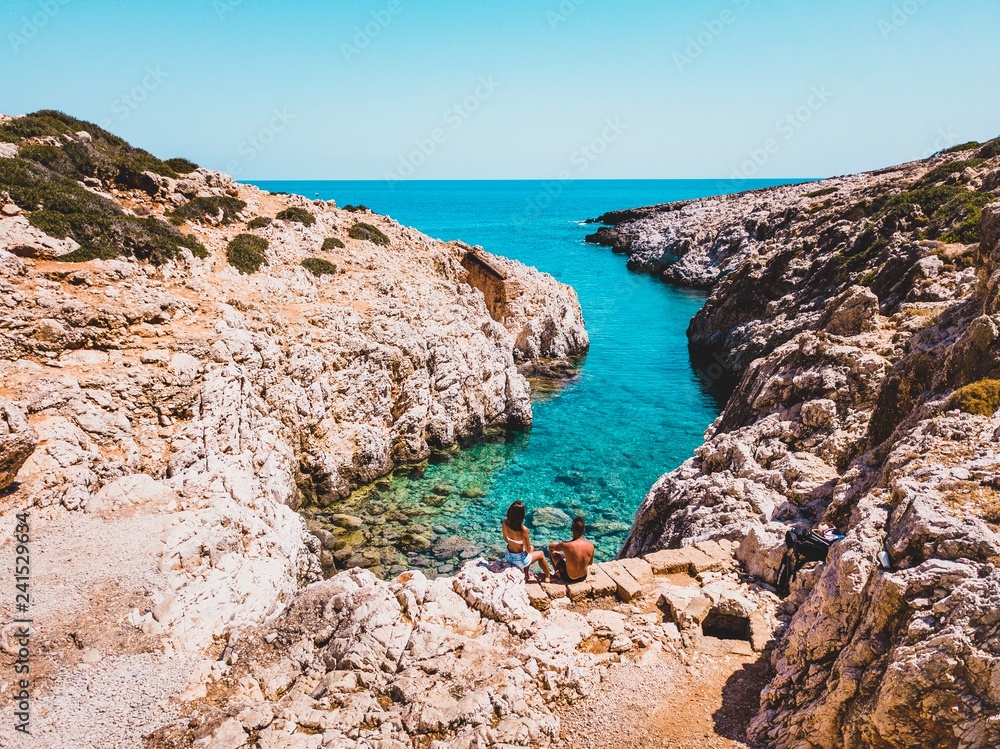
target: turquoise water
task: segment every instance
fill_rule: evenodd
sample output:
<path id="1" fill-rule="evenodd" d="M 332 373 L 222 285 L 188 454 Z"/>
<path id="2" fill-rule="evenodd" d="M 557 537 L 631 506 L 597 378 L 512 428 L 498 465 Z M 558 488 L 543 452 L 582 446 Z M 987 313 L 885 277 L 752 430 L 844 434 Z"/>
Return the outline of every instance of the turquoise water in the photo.
<path id="1" fill-rule="evenodd" d="M 533 429 L 497 442 L 478 445 L 428 466 L 425 472 L 401 472 L 337 507 L 365 520 L 364 536 L 348 532 L 338 561 L 362 564 L 389 575 L 410 564 L 445 573 L 476 550 L 498 551 L 498 525 L 509 503 L 520 498 L 529 508 L 528 522 L 536 548 L 568 535 L 568 519 L 581 513 L 586 519 L 600 559 L 612 558 L 623 543 L 638 505 L 656 479 L 688 458 L 721 408 L 691 368 L 685 332 L 689 321 L 705 300 L 701 293 L 678 289 L 626 269 L 625 258 L 582 240 L 597 227 L 581 223 L 606 211 L 718 194 L 720 185 L 714 181 L 581 181 L 565 185 L 541 182 L 280 182 L 256 182 L 261 188 L 365 206 L 440 239 L 460 239 L 536 267 L 573 286 L 579 294 L 592 346 L 576 380 L 535 400 Z M 779 183 L 756 181 L 742 186 L 748 189 Z"/>

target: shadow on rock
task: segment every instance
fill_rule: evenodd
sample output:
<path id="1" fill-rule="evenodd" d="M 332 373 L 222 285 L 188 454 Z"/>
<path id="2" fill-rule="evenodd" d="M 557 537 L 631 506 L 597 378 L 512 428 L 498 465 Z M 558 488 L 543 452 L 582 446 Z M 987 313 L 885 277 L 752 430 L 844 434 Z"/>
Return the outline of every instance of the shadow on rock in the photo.
<path id="1" fill-rule="evenodd" d="M 773 674 L 769 660 L 766 656 L 753 663 L 746 664 L 738 671 L 732 674 L 723 687 L 722 696 L 722 706 L 712 715 L 716 733 L 729 739 L 742 742 L 748 742 L 747 729 L 751 721 L 759 710 L 761 693 Z"/>

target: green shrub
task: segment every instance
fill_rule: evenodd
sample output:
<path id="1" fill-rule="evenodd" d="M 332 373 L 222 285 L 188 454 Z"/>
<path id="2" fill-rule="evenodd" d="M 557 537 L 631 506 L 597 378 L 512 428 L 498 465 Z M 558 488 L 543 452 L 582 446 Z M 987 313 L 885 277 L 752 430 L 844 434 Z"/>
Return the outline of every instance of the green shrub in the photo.
<path id="1" fill-rule="evenodd" d="M 814 198 L 832 194 L 838 192 L 839 192 L 840 188 L 836 186 L 833 186 L 806 193 L 805 192 L 805 197 Z"/>
<path id="2" fill-rule="evenodd" d="M 363 205 L 352 205 L 348 204 L 343 207 L 344 211 L 355 213 L 360 212 L 370 212 L 370 209 Z"/>
<path id="3" fill-rule="evenodd" d="M 869 208 L 869 215 L 879 218 L 897 218 L 905 215 L 911 206 L 917 205 L 931 222 L 925 234 L 926 238 L 937 239 L 947 242 L 959 242 L 971 245 L 980 241 L 979 222 L 983 208 L 995 199 L 992 194 L 969 190 L 961 185 L 938 185 L 933 187 L 925 187 L 880 197 L 874 200 Z"/>
<path id="4" fill-rule="evenodd" d="M 996 138 L 986 143 L 976 154 L 976 158 L 987 159 L 995 158 L 1000 155 L 1000 138 Z"/>
<path id="5" fill-rule="evenodd" d="M 950 407 L 959 409 L 968 413 L 991 417 L 1000 407 L 1000 380 L 994 379 L 984 379 L 978 382 L 962 387 L 953 394 L 950 401 Z"/>
<path id="6" fill-rule="evenodd" d="M 990 194 L 965 190 L 935 212 L 934 218 L 941 222 L 943 226 L 950 226 L 954 227 L 937 237 L 942 241 L 954 243 L 969 244 L 978 244 L 981 239 L 980 221 L 984 207 L 994 201 L 994 196 Z"/>
<path id="7" fill-rule="evenodd" d="M 227 260 L 229 264 L 244 274 L 251 274 L 267 263 L 265 253 L 269 245 L 268 241 L 261 237 L 249 234 L 239 234 L 231 240 L 227 247 Z"/>
<path id="8" fill-rule="evenodd" d="M 203 222 L 209 219 L 217 219 L 221 210 L 222 216 L 221 223 L 226 225 L 234 223 L 238 220 L 237 214 L 243 211 L 246 207 L 245 201 L 227 196 L 211 196 L 207 197 L 196 197 L 171 212 L 170 217 L 171 222 L 179 225 L 187 221 L 199 221 Z"/>
<path id="9" fill-rule="evenodd" d="M 975 149 L 983 145 L 977 141 L 970 141 L 965 143 L 964 143 L 941 150 L 936 155 L 944 155 Z"/>
<path id="10" fill-rule="evenodd" d="M 915 183 L 914 187 L 922 187 L 935 184 L 944 180 L 952 174 L 957 172 L 961 173 L 967 168 L 971 167 L 975 168 L 984 163 L 983 159 L 976 158 L 974 159 L 953 161 L 938 166 L 932 169 L 928 172 L 919 180 Z"/>
<path id="11" fill-rule="evenodd" d="M 26 138 L 53 136 L 58 137 L 73 132 L 68 122 L 69 118 L 60 112 L 48 110 L 43 110 L 21 117 L 17 117 L 0 125 L 0 141 L 9 142 L 18 142 Z M 77 128 L 78 131 L 86 128 Z"/>
<path id="12" fill-rule="evenodd" d="M 872 201 L 871 208 L 874 214 L 881 216 L 902 216 L 910 206 L 915 205 L 920 207 L 925 216 L 930 217 L 938 210 L 963 192 L 969 192 L 961 185 L 941 185 L 937 186 L 910 190 L 899 193 L 880 196 Z"/>
<path id="13" fill-rule="evenodd" d="M 252 229 L 259 229 L 264 228 L 272 223 L 273 220 L 269 217 L 259 216 L 254 218 L 247 223 L 247 228 Z"/>
<path id="14" fill-rule="evenodd" d="M 345 247 L 343 241 L 338 238 L 332 237 L 328 237 L 324 239 L 321 249 L 325 251 L 331 251 L 331 250 Z"/>
<path id="15" fill-rule="evenodd" d="M 388 246 L 390 239 L 376 227 L 364 222 L 358 222 L 352 226 L 348 233 L 349 237 L 359 240 L 368 241 L 381 246 Z"/>
<path id="16" fill-rule="evenodd" d="M 337 267 L 333 264 L 325 260 L 318 258 L 311 257 L 305 259 L 301 262 L 301 266 L 317 277 L 325 275 L 334 275 L 337 271 Z"/>
<path id="17" fill-rule="evenodd" d="M 71 175 L 76 179 L 90 176 L 113 181 L 126 188 L 141 188 L 143 184 L 142 173 L 148 171 L 167 177 L 177 177 L 178 173 L 168 164 L 142 149 L 135 148 L 122 139 L 92 123 L 80 120 L 55 110 L 44 110 L 21 117 L 12 119 L 0 125 L 0 141 L 19 143 L 26 138 L 49 136 L 55 136 L 65 141 L 62 136 L 76 137 L 76 132 L 85 131 L 91 135 L 90 142 L 64 142 L 63 150 L 77 167 L 77 174 Z M 28 155 L 20 155 L 27 159 L 32 155 L 31 150 Z"/>
<path id="18" fill-rule="evenodd" d="M 169 159 L 164 162 L 179 175 L 184 175 L 189 174 L 197 170 L 200 167 L 195 163 L 187 159 L 178 157 Z"/>
<path id="19" fill-rule="evenodd" d="M 886 238 L 879 236 L 873 227 L 869 227 L 859 235 L 850 252 L 846 267 L 851 272 L 859 271 L 875 258 L 888 246 L 889 242 Z"/>
<path id="20" fill-rule="evenodd" d="M 298 222 L 306 226 L 310 226 L 316 223 L 316 218 L 312 213 L 305 209 L 300 207 L 290 207 L 283 210 L 277 214 L 276 218 L 280 220 Z"/>
<path id="21" fill-rule="evenodd" d="M 187 248 L 197 257 L 208 257 L 207 250 L 193 237 L 181 234 L 176 228 L 157 218 L 128 215 L 116 204 L 79 186 L 75 180 L 33 159 L 0 159 L 0 189 L 9 191 L 12 201 L 27 212 L 31 224 L 57 238 L 71 237 L 81 248 L 61 259 L 68 262 L 84 261 L 92 259 L 131 256 L 158 264 L 177 258 L 181 248 Z M 60 159 L 47 150 L 44 155 L 34 154 L 53 163 Z"/>

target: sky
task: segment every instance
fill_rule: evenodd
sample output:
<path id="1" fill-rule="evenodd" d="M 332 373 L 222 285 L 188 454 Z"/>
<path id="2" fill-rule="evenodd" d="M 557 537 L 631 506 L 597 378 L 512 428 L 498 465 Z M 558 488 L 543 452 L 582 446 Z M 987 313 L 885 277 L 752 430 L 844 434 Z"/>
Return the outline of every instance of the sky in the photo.
<path id="1" fill-rule="evenodd" d="M 267 2 L 263 0 L 6 0 L 0 4 L 0 112 L 15 114 L 51 107 L 97 123 L 163 158 L 182 156 L 245 179 L 340 179 L 769 178 L 834 176 L 920 158 L 952 144 L 1000 136 L 1000 102 L 995 83 L 1000 72 L 1000 0 L 382 0 Z"/>

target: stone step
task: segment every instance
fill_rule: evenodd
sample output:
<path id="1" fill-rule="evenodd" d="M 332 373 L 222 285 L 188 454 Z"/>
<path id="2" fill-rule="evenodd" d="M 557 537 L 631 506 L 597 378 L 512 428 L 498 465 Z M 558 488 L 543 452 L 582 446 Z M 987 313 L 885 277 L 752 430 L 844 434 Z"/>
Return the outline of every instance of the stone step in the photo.
<path id="1" fill-rule="evenodd" d="M 526 583 L 525 587 L 532 607 L 540 611 L 544 611 L 548 609 L 550 605 L 550 598 L 548 594 L 537 581 L 531 580 Z"/>
<path id="2" fill-rule="evenodd" d="M 555 599 L 568 597 L 568 593 L 567 586 L 563 584 L 553 583 L 541 583 L 540 586 L 543 592 L 551 599 Z"/>
<path id="3" fill-rule="evenodd" d="M 641 558 L 628 558 L 591 565 L 586 581 L 572 584 L 527 582 L 527 590 L 532 607 L 542 611 L 547 610 L 552 600 L 567 597 L 574 601 L 615 596 L 620 600 L 627 603 L 643 595 L 646 591 L 653 590 L 657 582 L 657 576 L 683 574 L 694 576 L 707 571 L 723 570 L 732 564 L 731 550 L 727 543 L 708 541 L 690 547 L 663 550 L 646 555 Z"/>
<path id="4" fill-rule="evenodd" d="M 598 564 L 590 567 L 587 579 L 578 583 L 570 584 L 567 589 L 570 599 L 575 601 L 585 598 L 596 598 L 616 595 L 617 589 L 617 584 Z"/>
<path id="5" fill-rule="evenodd" d="M 619 560 L 622 565 L 640 584 L 644 586 L 653 584 L 654 580 L 654 576 L 652 567 L 646 560 L 639 558 L 627 558 Z"/>
<path id="6" fill-rule="evenodd" d="M 599 565 L 603 570 L 616 584 L 618 598 L 624 602 L 629 602 L 638 597 L 642 594 L 642 585 L 637 581 L 620 561 L 613 561 Z"/>
<path id="7" fill-rule="evenodd" d="M 651 566 L 653 573 L 657 575 L 686 574 L 693 576 L 706 571 L 722 570 L 731 564 L 732 556 L 719 545 L 712 542 L 714 546 L 703 544 L 712 554 L 707 553 L 702 548 L 694 547 L 685 547 L 677 549 L 665 549 L 646 555 L 642 558 Z"/>

